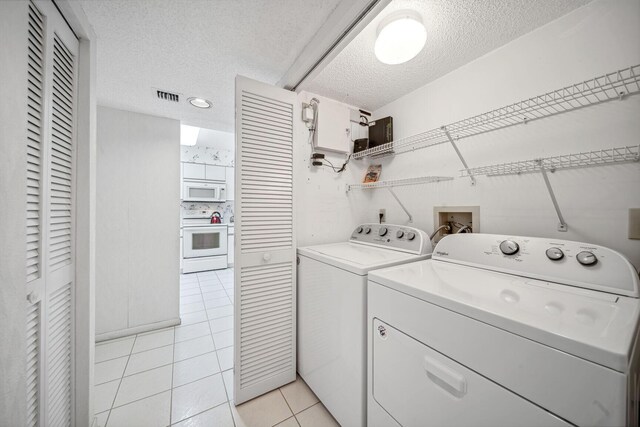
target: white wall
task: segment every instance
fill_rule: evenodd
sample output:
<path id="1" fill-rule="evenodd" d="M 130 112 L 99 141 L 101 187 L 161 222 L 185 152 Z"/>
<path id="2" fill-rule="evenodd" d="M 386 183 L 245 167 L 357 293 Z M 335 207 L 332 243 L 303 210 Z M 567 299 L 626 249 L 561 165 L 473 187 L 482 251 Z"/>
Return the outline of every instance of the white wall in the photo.
<path id="1" fill-rule="evenodd" d="M 591 3 L 480 58 L 376 111 L 374 117 L 394 116 L 394 138 L 402 138 L 574 83 L 640 63 L 640 2 L 633 0 L 610 1 L 604 0 Z M 558 220 L 541 176 L 537 174 L 499 177 L 479 177 L 476 187 L 469 186 L 469 180 L 461 178 L 445 183 L 402 188 L 397 191 L 416 215 L 416 227 L 433 230 L 433 205 L 480 205 L 481 232 L 543 236 L 596 243 L 618 250 L 627 256 L 636 267 L 640 267 L 640 241 L 627 239 L 628 208 L 640 206 L 640 166 L 636 163 L 556 172 L 549 176 L 569 229 L 565 234 L 556 230 Z M 459 141 L 459 147 L 471 167 L 614 147 L 639 144 L 640 135 L 640 94 L 621 101 L 615 101 L 519 126 Z M 423 175 L 457 175 L 461 166 L 451 146 L 447 144 L 403 155 L 383 161 L 383 176 L 388 179 Z M 373 203 L 388 209 L 389 221 L 402 222 L 405 218 L 393 200 L 379 195 Z"/>
<path id="2" fill-rule="evenodd" d="M 197 140 L 197 146 L 202 146 L 221 149 L 233 152 L 235 149 L 235 137 L 234 133 L 204 128 L 200 128 Z"/>
<path id="3" fill-rule="evenodd" d="M 179 322 L 179 230 L 180 134 L 179 121 L 99 106 L 97 124 L 97 200 L 96 273 L 96 336 L 97 340 Z"/>
<path id="4" fill-rule="evenodd" d="M 344 239 L 356 224 L 365 220 L 376 221 L 379 207 L 387 209 L 387 222 L 406 224 L 407 217 L 385 190 L 353 191 L 346 197 L 340 193 L 345 181 L 362 179 L 363 167 L 371 163 L 383 163 L 382 180 L 431 175 L 456 176 L 455 180 L 442 183 L 400 187 L 395 190 L 414 216 L 414 225 L 429 232 L 433 229 L 433 206 L 480 205 L 481 232 L 546 236 L 602 244 L 623 252 L 636 267 L 640 267 L 640 241 L 627 239 L 627 208 L 640 207 L 640 169 L 637 163 L 556 172 L 549 177 L 570 230 L 565 233 L 555 231 L 558 221 L 540 174 L 499 177 L 479 177 L 476 187 L 471 187 L 468 179 L 459 178 L 460 163 L 450 145 L 441 145 L 380 160 L 353 161 L 345 177 L 336 179 L 328 171 L 302 171 L 305 190 L 296 194 L 310 213 L 298 215 L 300 244 Z M 409 136 L 593 77 L 640 63 L 640 4 L 637 0 L 600 1 L 590 4 L 528 34 L 375 111 L 373 119 L 390 115 L 394 118 L 394 139 Z M 616 101 L 463 140 L 458 144 L 470 167 L 627 145 L 637 145 L 640 139 L 640 94 L 621 101 Z M 307 163 L 305 156 L 298 156 L 298 162 Z M 332 225 L 323 225 L 330 217 Z"/>
<path id="5" fill-rule="evenodd" d="M 312 166 L 310 159 L 312 149 L 309 139 L 309 132 L 305 125 L 297 126 L 299 132 L 294 149 L 294 189 L 295 195 L 297 243 L 299 247 L 345 240 L 358 222 L 364 221 L 370 194 L 351 192 L 347 197 L 346 184 L 361 182 L 366 168 L 361 161 L 351 161 L 343 173 L 337 174 L 327 167 Z M 308 103 L 314 96 L 320 100 L 319 107 L 321 115 L 329 109 L 343 109 L 345 105 L 351 108 L 356 108 L 321 96 L 301 91 L 297 101 Z M 326 158 L 338 168 L 345 162 L 345 155 L 324 152 Z"/>
<path id="6" fill-rule="evenodd" d="M 184 162 L 190 162 L 232 167 L 234 166 L 234 150 L 229 149 L 222 147 L 214 147 L 201 145 L 187 146 L 182 145 L 180 148 L 180 160 Z M 233 138 L 233 134 L 230 134 Z"/>
<path id="7" fill-rule="evenodd" d="M 20 426 L 26 424 L 26 337 L 25 333 L 26 315 L 25 287 L 26 279 L 25 259 L 26 247 L 25 231 L 26 227 L 26 157 L 27 119 L 26 99 L 27 95 L 27 58 L 25 54 L 27 47 L 26 31 L 28 2 L 0 2 L 0 38 L 2 45 L 0 52 L 0 141 L 0 334 L 0 426 Z"/>

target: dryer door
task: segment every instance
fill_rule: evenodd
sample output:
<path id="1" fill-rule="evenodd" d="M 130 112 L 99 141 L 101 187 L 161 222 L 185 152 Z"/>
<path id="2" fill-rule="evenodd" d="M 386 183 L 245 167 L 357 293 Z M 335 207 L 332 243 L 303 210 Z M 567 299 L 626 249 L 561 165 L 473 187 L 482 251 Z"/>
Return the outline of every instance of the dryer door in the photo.
<path id="1" fill-rule="evenodd" d="M 471 426 L 570 426 L 566 422 L 471 370 L 383 322 L 374 318 L 372 335 L 373 345 L 373 397 L 400 425 L 421 427 L 426 425 Z M 374 426 L 375 420 L 370 420 Z"/>

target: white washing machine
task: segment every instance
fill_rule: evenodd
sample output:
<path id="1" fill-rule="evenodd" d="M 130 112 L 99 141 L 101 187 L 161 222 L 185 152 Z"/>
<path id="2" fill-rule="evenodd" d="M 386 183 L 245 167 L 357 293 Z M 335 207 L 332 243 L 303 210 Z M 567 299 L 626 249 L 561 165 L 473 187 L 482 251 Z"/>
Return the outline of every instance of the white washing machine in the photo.
<path id="1" fill-rule="evenodd" d="M 376 271 L 369 274 L 368 303 L 369 351 L 368 364 L 368 418 L 370 426 L 607 426 L 638 425 L 638 328 L 640 308 L 638 297 L 638 273 L 623 255 L 601 246 L 554 239 L 475 234 L 445 236 L 435 248 L 432 259 Z"/>
<path id="2" fill-rule="evenodd" d="M 366 355 L 367 275 L 371 270 L 426 259 L 431 255 L 432 247 L 426 232 L 410 227 L 384 224 L 363 224 L 355 229 L 347 242 L 298 248 L 297 291 L 297 330 L 298 372 L 339 423 L 346 427 L 366 426 Z"/>

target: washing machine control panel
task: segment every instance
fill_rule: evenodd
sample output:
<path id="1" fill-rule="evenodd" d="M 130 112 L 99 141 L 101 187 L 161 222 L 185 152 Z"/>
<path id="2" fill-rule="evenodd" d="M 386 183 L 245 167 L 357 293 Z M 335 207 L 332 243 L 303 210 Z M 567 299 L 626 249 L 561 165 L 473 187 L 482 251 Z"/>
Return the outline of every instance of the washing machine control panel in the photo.
<path id="1" fill-rule="evenodd" d="M 598 245 L 557 239 L 472 233 L 450 235 L 442 239 L 434 249 L 433 260 L 444 261 L 480 267 L 486 269 L 586 288 L 622 295 L 639 297 L 638 272 L 622 254 L 608 248 Z"/>
<path id="2" fill-rule="evenodd" d="M 388 224 L 363 224 L 356 227 L 351 236 L 350 241 L 375 246 L 384 247 L 417 254 L 428 254 L 432 252 L 432 246 L 427 234 L 423 231 L 413 227 Z"/>

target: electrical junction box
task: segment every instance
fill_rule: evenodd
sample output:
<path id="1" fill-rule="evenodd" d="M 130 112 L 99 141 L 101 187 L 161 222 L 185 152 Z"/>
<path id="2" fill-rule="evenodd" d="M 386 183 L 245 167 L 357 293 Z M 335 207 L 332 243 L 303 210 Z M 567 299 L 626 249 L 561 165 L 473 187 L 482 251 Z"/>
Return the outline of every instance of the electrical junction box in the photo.
<path id="1" fill-rule="evenodd" d="M 324 98 L 317 104 L 317 128 L 313 139 L 314 150 L 346 154 L 350 154 L 352 149 L 351 130 L 351 116 L 350 109 L 347 105 Z"/>

